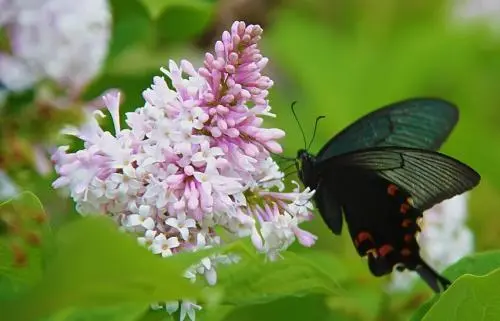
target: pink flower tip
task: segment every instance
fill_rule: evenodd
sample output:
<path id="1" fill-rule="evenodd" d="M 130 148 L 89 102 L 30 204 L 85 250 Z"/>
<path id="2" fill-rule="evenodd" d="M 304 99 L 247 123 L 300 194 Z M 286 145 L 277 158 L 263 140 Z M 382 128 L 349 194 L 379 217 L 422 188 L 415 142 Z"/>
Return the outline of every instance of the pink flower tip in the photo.
<path id="1" fill-rule="evenodd" d="M 318 238 L 317 236 L 307 231 L 301 229 L 297 227 L 295 227 L 293 231 L 297 238 L 300 244 L 304 245 L 302 246 L 310 247 L 315 244 L 315 243 Z"/>

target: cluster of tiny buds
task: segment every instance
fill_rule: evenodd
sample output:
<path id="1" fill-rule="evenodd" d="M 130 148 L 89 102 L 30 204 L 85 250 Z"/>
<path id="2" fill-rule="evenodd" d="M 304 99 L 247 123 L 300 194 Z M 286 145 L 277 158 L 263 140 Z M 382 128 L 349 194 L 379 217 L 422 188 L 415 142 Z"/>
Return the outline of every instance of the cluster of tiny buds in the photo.
<path id="1" fill-rule="evenodd" d="M 41 231 L 47 219 L 45 213 L 28 211 L 20 213 L 20 210 L 14 211 L 7 202 L 0 209 L 0 237 L 10 250 L 12 255 L 12 262 L 13 266 L 19 268 L 26 267 L 29 259 L 28 252 L 29 248 L 40 248 L 42 241 Z"/>

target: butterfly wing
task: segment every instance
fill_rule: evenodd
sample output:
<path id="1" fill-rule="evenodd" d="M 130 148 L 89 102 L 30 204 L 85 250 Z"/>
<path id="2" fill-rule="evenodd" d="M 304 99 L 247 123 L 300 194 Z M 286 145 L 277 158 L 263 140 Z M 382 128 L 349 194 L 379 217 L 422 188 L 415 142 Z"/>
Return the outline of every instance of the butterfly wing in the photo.
<path id="1" fill-rule="evenodd" d="M 382 146 L 400 146 L 425 149 L 438 150 L 447 138 L 456 124 L 459 116 L 456 106 L 445 100 L 434 98 L 413 98 L 388 105 L 366 115 L 349 126 L 331 139 L 320 151 L 317 156 L 318 162 L 329 158 L 360 149 Z"/>
<path id="2" fill-rule="evenodd" d="M 318 185 L 314 196 L 315 202 L 322 218 L 325 223 L 334 234 L 340 235 L 342 229 L 342 225 L 343 221 L 341 208 L 338 202 L 332 194 L 332 189 L 331 182 L 327 180 L 322 180 Z"/>
<path id="3" fill-rule="evenodd" d="M 372 172 L 405 190 L 409 193 L 413 200 L 415 207 L 423 211 L 445 200 L 469 190 L 476 186 L 480 180 L 480 175 L 467 165 L 453 158 L 437 152 L 419 149 L 402 147 L 375 147 L 356 151 L 335 157 L 317 164 L 321 171 L 326 171 L 330 168 L 337 172 L 341 172 L 345 169 L 351 167 L 360 168 L 366 171 Z"/>
<path id="4" fill-rule="evenodd" d="M 450 283 L 447 279 L 439 275 L 422 260 L 415 235 L 419 230 L 418 219 L 422 217 L 422 210 L 417 208 L 410 192 L 388 179 L 379 174 L 381 170 L 393 171 L 400 167 L 401 162 L 394 161 L 386 162 L 382 160 L 387 165 L 373 164 L 365 159 L 370 157 L 363 157 L 361 162 L 350 161 L 346 166 L 343 160 L 337 163 L 330 173 L 337 184 L 332 187 L 332 191 L 336 196 L 338 203 L 342 207 L 352 241 L 359 255 L 368 257 L 368 265 L 371 272 L 375 277 L 390 274 L 395 266 L 399 269 L 409 269 L 418 272 L 422 278 L 434 291 L 439 292 L 446 288 Z M 468 177 L 476 176 L 470 170 L 445 156 L 434 152 L 421 151 L 424 155 L 428 153 L 440 155 L 448 162 L 461 169 L 456 170 Z M 420 150 L 404 149 L 404 153 L 397 148 L 396 153 L 405 159 L 408 154 Z M 445 188 L 445 193 L 453 193 Z"/>

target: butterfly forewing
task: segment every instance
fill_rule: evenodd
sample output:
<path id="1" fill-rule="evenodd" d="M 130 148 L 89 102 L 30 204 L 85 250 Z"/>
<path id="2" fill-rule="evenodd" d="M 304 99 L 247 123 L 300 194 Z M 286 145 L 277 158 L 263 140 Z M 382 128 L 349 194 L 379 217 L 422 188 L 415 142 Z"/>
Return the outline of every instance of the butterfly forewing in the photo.
<path id="1" fill-rule="evenodd" d="M 480 177 L 478 173 L 468 166 L 455 159 L 433 151 L 400 147 L 381 147 L 361 150 L 338 156 L 317 165 L 324 170 L 341 171 L 345 168 L 353 167 L 372 172 L 405 190 L 410 194 L 416 207 L 421 210 L 425 210 L 442 201 L 471 189 L 479 183 Z"/>
<path id="2" fill-rule="evenodd" d="M 368 114 L 356 121 L 330 140 L 320 151 L 317 156 L 318 162 L 335 156 L 361 149 L 382 146 L 398 146 L 436 150 L 442 145 L 458 121 L 458 109 L 450 102 L 435 98 L 415 98 L 394 103 Z"/>

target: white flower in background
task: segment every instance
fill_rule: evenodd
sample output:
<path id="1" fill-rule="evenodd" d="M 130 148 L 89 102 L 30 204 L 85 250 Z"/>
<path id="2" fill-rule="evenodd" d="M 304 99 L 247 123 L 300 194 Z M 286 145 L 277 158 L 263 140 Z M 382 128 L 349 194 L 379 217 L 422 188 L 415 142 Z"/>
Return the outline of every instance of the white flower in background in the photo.
<path id="1" fill-rule="evenodd" d="M 0 170 L 0 201 L 9 199 L 13 197 L 19 193 L 18 187 L 15 184 L 7 174 L 2 170 Z"/>
<path id="2" fill-rule="evenodd" d="M 453 6 L 452 12 L 455 18 L 462 19 L 472 20 L 473 19 L 483 19 L 489 22 L 492 26 L 499 27 L 498 20 L 500 16 L 500 1 L 496 0 L 455 0 L 455 2 L 452 2 Z"/>
<path id="3" fill-rule="evenodd" d="M 260 73 L 267 63 L 257 46 L 263 30 L 258 26 L 235 22 L 229 32 L 224 32 L 221 41 L 216 42 L 214 54 L 206 53 L 203 67 L 196 70 L 192 64 L 184 60 L 178 65 L 171 60 L 168 69 L 162 68 L 164 75 L 170 79 L 171 88 L 163 77 L 154 77 L 151 87 L 143 91 L 144 106 L 125 115 L 128 128 L 120 128 L 119 109 L 120 98 L 118 93 L 108 93 L 103 99 L 114 123 L 114 135 L 100 128 L 94 118 L 80 128 L 70 128 L 65 132 L 84 140 L 84 148 L 72 154 L 66 145 L 59 148 L 52 157 L 58 177 L 52 185 L 56 188 L 67 187 L 81 214 L 104 213 L 114 218 L 122 229 L 137 234 L 138 241 L 154 253 L 166 257 L 182 251 L 194 251 L 220 245 L 220 239 L 216 232 L 216 227 L 222 228 L 237 237 L 250 237 L 256 249 L 274 260 L 296 240 L 304 246 L 312 246 L 317 237 L 300 228 L 299 224 L 311 218 L 312 205 L 310 200 L 314 193 L 308 189 L 302 191 L 297 187 L 291 192 L 284 192 L 284 175 L 269 154 L 283 151 L 277 140 L 284 136 L 283 130 L 262 128 L 263 118 L 272 115 L 267 97 L 272 81 Z M 217 265 L 235 263 L 238 259 L 229 254 L 206 257 L 186 271 L 184 276 L 193 282 L 203 278 L 209 286 L 217 282 Z M 193 301 L 183 300 L 179 302 L 165 302 L 152 305 L 155 309 L 164 308 L 171 313 L 180 309 L 181 320 L 187 317 L 194 321 L 195 311 L 202 308 Z"/>
<path id="4" fill-rule="evenodd" d="M 97 74 L 107 53 L 110 34 L 111 16 L 107 0 L 68 1 L 64 0 L 0 0 L 0 27 L 4 27 L 8 34 L 11 52 L 0 53 L 0 81 L 9 89 L 15 91 L 27 89 L 40 80 L 47 78 L 55 81 L 64 87 L 77 92 L 90 80 Z"/>
<path id="5" fill-rule="evenodd" d="M 423 259 L 439 272 L 460 259 L 474 251 L 474 237 L 472 231 L 466 226 L 467 212 L 467 205 L 468 193 L 459 195 L 445 201 L 424 212 L 422 224 L 422 232 L 418 234 L 417 239 L 420 245 L 420 253 Z M 413 283 L 418 276 L 415 272 L 408 271 L 400 272 L 395 270 L 392 274 L 392 280 L 389 289 L 395 291 L 408 289 Z"/>

